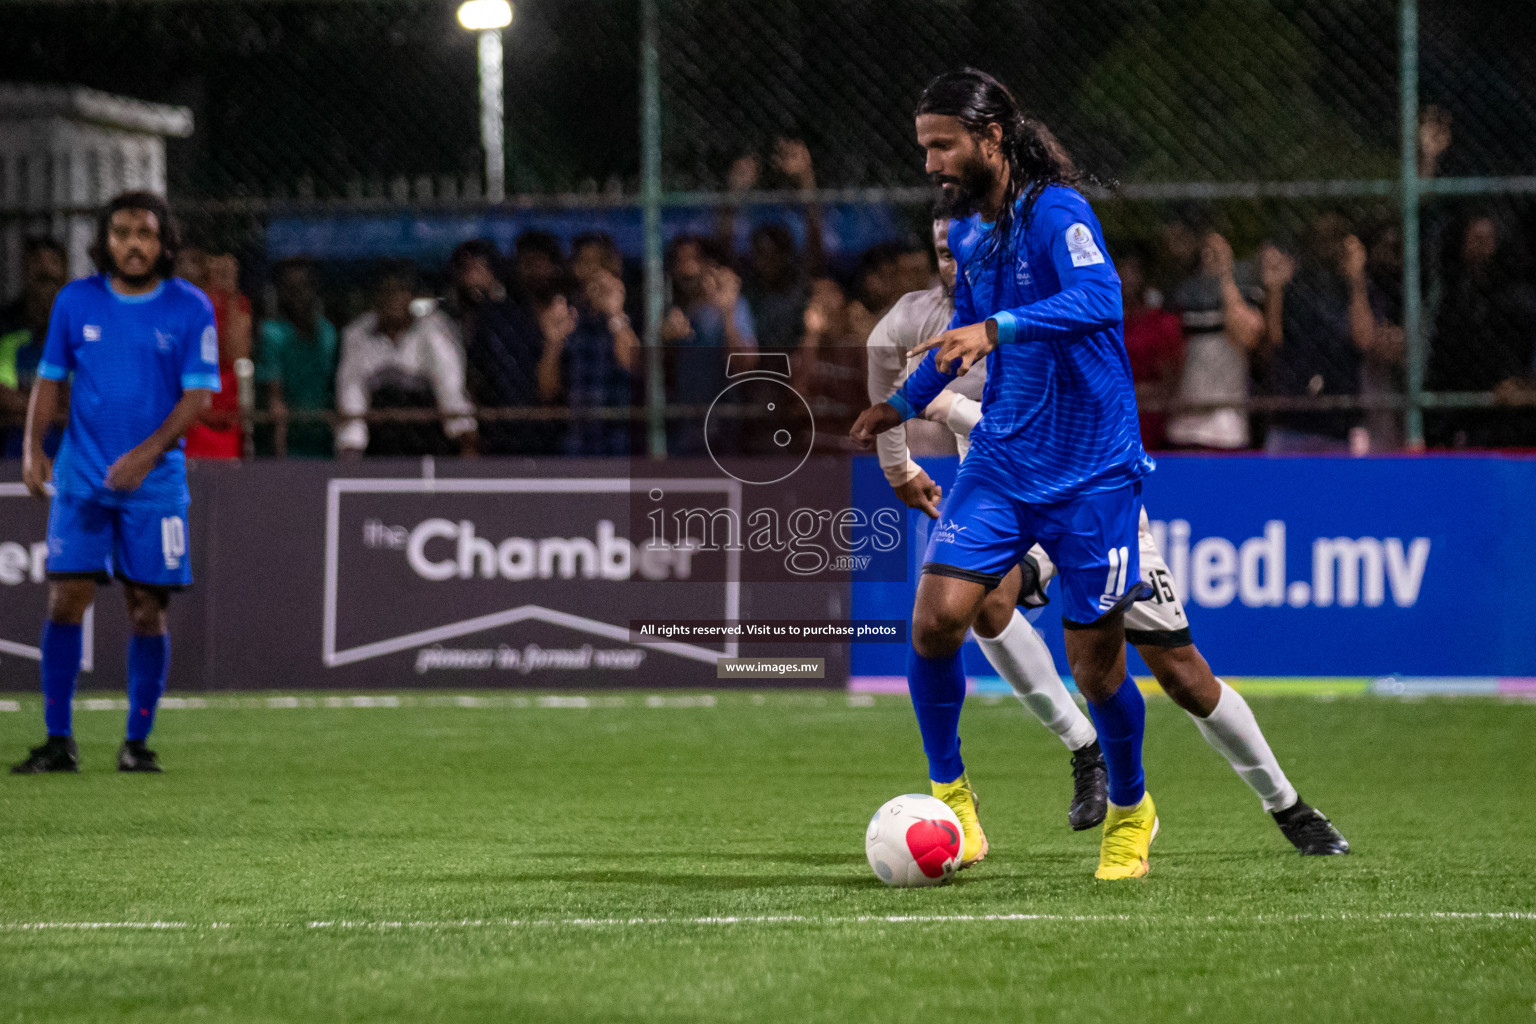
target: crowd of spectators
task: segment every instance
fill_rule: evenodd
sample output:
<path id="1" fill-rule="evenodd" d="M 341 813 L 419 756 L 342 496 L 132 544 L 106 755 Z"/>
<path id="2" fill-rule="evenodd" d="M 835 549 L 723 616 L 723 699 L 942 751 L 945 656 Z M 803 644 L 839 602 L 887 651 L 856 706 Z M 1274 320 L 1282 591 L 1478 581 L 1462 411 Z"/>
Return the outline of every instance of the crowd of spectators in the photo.
<path id="1" fill-rule="evenodd" d="M 470 239 L 453 250 L 436 296 L 410 261 L 388 260 L 375 266 L 356 315 L 338 325 L 327 312 L 322 267 L 303 257 L 273 264 L 252 308 L 234 256 L 188 245 L 178 254 L 177 273 L 208 292 L 217 319 L 223 392 L 187 439 L 189 456 L 236 458 L 243 444 L 234 365 L 253 358 L 261 419 L 259 449 L 289 456 L 392 454 L 624 455 L 644 451 L 646 363 L 638 334 L 640 275 L 607 233 L 580 234 L 567 246 L 554 234 L 530 229 L 504 254 L 490 239 Z M 1123 284 L 1126 344 L 1148 449 L 1265 450 L 1280 453 L 1393 451 L 1404 444 L 1403 238 L 1389 216 L 1361 228 L 1338 209 L 1313 208 L 1299 242 L 1262 241 L 1239 258 L 1212 209 L 1184 205 L 1152 237 L 1109 240 Z M 662 337 L 668 452 L 692 456 L 705 452 L 705 410 L 725 405 L 709 442 L 754 451 L 753 388 L 729 386 L 738 377 L 784 374 L 816 413 L 818 445 L 836 449 L 865 399 L 866 338 L 900 296 L 933 284 L 932 247 L 913 239 L 882 242 L 843 265 L 829 257 L 810 152 L 800 140 L 778 139 L 766 161 L 750 155 L 734 161 L 712 231 L 676 234 L 666 245 Z M 1427 390 L 1477 395 L 1481 407 L 1429 409 L 1424 416 L 1428 444 L 1443 447 L 1536 447 L 1536 291 L 1515 222 L 1480 210 L 1431 224 L 1425 235 Z M 0 310 L 0 440 L 7 456 L 20 454 L 20 425 L 54 297 L 68 278 L 65 249 L 39 237 L 23 249 L 23 293 Z M 807 201 L 766 220 L 743 213 L 740 193 L 762 188 L 786 189 Z M 1429 175 L 1448 141 L 1448 124 L 1431 116 L 1421 134 L 1422 170 Z"/>

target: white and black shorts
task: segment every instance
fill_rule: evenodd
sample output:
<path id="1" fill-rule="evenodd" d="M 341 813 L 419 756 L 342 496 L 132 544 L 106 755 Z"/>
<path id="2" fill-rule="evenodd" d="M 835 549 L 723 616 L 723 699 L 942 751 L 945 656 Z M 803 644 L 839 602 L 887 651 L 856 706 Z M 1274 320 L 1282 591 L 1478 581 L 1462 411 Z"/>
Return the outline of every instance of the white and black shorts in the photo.
<path id="1" fill-rule="evenodd" d="M 1124 624 L 1126 640 L 1133 645 L 1173 648 L 1191 645 L 1192 641 L 1187 616 L 1175 590 L 1172 577 L 1152 535 L 1147 514 L 1144 507 L 1140 514 L 1138 533 L 1141 578 L 1153 590 L 1150 597 L 1131 604 L 1125 613 Z M 1056 574 L 1056 568 L 1044 551 L 1037 545 L 1033 546 L 1020 564 L 1023 577 L 1017 603 L 1029 609 L 1047 605 L 1046 587 Z"/>

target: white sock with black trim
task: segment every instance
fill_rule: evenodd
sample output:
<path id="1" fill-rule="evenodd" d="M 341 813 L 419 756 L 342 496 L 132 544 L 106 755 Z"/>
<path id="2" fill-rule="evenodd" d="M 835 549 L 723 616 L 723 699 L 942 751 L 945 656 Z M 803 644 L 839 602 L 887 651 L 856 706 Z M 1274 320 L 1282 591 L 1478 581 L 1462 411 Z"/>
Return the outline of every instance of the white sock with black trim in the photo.
<path id="1" fill-rule="evenodd" d="M 1265 810 L 1272 813 L 1288 808 L 1296 803 L 1298 795 L 1281 768 L 1246 701 L 1224 681 L 1218 679 L 1221 695 L 1215 708 L 1207 718 L 1189 714 L 1208 743 L 1228 760 L 1234 770 L 1259 796 Z"/>
<path id="2" fill-rule="evenodd" d="M 1096 741 L 1097 733 L 1091 721 L 1072 699 L 1056 669 L 1051 655 L 1043 640 L 1016 608 L 1008 625 L 996 638 L 976 637 L 988 661 L 1009 684 L 1022 703 L 1072 751 Z"/>

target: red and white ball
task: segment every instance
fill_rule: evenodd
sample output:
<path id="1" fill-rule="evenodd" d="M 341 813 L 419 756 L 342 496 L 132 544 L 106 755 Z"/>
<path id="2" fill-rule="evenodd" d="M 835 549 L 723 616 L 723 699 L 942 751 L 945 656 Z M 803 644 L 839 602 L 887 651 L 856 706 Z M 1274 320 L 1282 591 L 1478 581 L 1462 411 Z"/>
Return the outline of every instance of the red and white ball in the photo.
<path id="1" fill-rule="evenodd" d="M 906 794 L 888 801 L 872 816 L 866 834 L 866 855 L 872 869 L 884 884 L 896 887 L 922 887 L 942 884 L 952 878 L 960 864 L 963 840 L 960 822 L 949 806 L 935 797 L 921 794 Z"/>

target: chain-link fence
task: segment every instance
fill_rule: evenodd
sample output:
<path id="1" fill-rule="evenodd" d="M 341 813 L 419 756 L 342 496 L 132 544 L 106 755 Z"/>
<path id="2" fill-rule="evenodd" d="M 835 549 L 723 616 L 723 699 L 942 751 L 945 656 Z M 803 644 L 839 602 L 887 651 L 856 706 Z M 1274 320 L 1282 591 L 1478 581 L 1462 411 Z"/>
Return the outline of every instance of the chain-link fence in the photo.
<path id="1" fill-rule="evenodd" d="M 190 110 L 191 134 L 165 142 L 164 182 L 193 241 L 215 258 L 185 265 L 215 296 L 230 358 L 250 354 L 257 368 L 248 448 L 265 453 L 510 451 L 608 454 L 701 451 L 705 412 L 728 381 L 729 354 L 781 353 L 829 440 L 866 400 L 865 339 L 896 297 L 932 285 L 929 194 L 910 116 L 925 83 L 940 71 L 970 64 L 995 73 L 1058 137 L 1083 171 L 1126 287 L 1127 337 L 1149 447 L 1393 450 L 1408 446 L 1536 447 L 1536 86 L 1536 11 L 1492 0 L 1215 0 L 1026 4 L 1001 0 L 524 0 L 504 32 L 506 202 L 486 200 L 475 35 L 458 26 L 452 1 L 185 3 L 8 3 L 0 9 L 0 73 L 8 82 L 79 86 Z M 22 253 L 22 237 L 60 231 L 82 200 L 34 189 L 38 165 L 0 152 L 0 215 L 9 295 L 49 256 Z M 0 418 L 16 424 L 38 320 L 37 297 L 6 308 L 0 346 Z M 754 432 L 738 425 L 714 442 L 751 448 Z M 240 417 L 226 410 L 214 431 L 239 432 Z"/>

